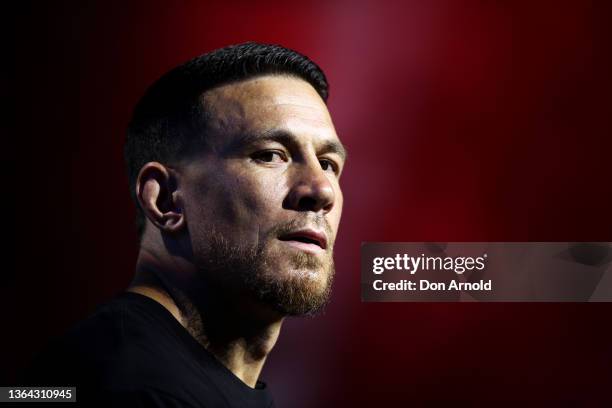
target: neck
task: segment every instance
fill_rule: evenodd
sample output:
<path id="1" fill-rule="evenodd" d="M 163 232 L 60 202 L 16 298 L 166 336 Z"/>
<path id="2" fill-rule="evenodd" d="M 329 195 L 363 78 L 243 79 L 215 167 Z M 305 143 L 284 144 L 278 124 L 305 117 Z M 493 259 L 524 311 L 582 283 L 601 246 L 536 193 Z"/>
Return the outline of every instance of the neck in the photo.
<path id="1" fill-rule="evenodd" d="M 135 277 L 128 290 L 148 297 L 163 305 L 185 329 L 235 375 L 250 387 L 254 388 L 268 355 L 276 343 L 284 317 L 248 297 L 231 294 L 220 294 L 218 290 L 214 290 L 196 282 L 197 271 L 194 265 L 184 258 L 168 255 L 160 256 L 159 251 L 142 246 L 138 257 Z"/>

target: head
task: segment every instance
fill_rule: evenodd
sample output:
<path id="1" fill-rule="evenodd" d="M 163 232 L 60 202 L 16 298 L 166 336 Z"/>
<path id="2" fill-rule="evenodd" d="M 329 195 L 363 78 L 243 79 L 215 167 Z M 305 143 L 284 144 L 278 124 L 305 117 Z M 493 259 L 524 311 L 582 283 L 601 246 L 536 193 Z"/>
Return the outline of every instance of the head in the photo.
<path id="1" fill-rule="evenodd" d="M 328 300 L 334 269 L 332 253 L 341 215 L 343 199 L 338 181 L 347 155 L 337 136 L 326 105 L 328 90 L 325 76 L 318 66 L 304 56 L 282 47 L 249 43 L 217 50 L 196 58 L 169 72 L 152 85 L 137 106 L 128 130 L 125 154 L 131 190 L 138 209 L 138 229 L 143 241 L 158 237 L 161 243 L 192 262 L 197 271 L 196 279 L 222 293 L 251 297 L 261 304 L 285 315 L 311 314 L 320 309 Z"/>

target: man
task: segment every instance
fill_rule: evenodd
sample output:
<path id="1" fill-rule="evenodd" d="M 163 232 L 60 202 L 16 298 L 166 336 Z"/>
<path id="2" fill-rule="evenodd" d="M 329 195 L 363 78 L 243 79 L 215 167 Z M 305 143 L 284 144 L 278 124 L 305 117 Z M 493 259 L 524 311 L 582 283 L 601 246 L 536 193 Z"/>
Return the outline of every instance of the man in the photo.
<path id="1" fill-rule="evenodd" d="M 274 405 L 264 383 L 257 381 L 268 353 L 273 349 L 285 316 L 314 314 L 324 306 L 329 296 L 334 270 L 332 252 L 341 215 L 343 201 L 339 180 L 347 153 L 336 135 L 326 104 L 328 89 L 326 79 L 320 68 L 305 56 L 279 46 L 248 43 L 215 50 L 172 70 L 151 86 L 136 108 L 128 130 L 125 153 L 130 185 L 138 210 L 140 245 L 135 277 L 127 291 L 98 309 L 94 315 L 74 328 L 39 359 L 32 372 L 31 383 L 77 385 L 77 401 L 112 406 L 165 406 L 254 407 Z"/>

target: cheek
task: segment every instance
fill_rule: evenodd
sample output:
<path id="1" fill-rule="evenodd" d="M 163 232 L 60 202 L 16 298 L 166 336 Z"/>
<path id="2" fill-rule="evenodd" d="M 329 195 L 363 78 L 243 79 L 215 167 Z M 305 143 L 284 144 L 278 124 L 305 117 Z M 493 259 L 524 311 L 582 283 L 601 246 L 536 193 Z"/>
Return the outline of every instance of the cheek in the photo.
<path id="1" fill-rule="evenodd" d="M 335 195 L 335 200 L 334 207 L 331 212 L 330 217 L 333 221 L 332 222 L 336 232 L 337 232 L 340 222 L 343 209 L 343 195 L 341 189 L 337 187 Z"/>
<path id="2" fill-rule="evenodd" d="M 264 220 L 271 211 L 280 203 L 283 189 L 283 184 L 274 179 L 268 175 L 256 170 L 252 171 L 244 171 L 239 175 L 233 178 L 231 183 L 229 183 L 225 186 L 228 193 L 229 201 L 225 203 L 228 207 L 232 209 L 232 215 L 234 219 L 255 218 Z"/>
<path id="3" fill-rule="evenodd" d="M 252 231 L 257 231 L 260 225 L 265 223 L 277 204 L 278 199 L 282 194 L 283 184 L 263 177 L 255 172 L 248 172 L 244 171 L 232 173 L 232 175 L 225 174 L 207 182 L 203 180 L 198 183 L 198 185 L 208 184 L 206 188 L 197 188 L 191 203 L 196 207 L 194 212 L 199 220 L 195 220 L 198 224 L 213 225 L 217 228 L 237 233 L 241 230 Z"/>
<path id="4" fill-rule="evenodd" d="M 334 214 L 333 218 L 330 219 L 330 224 L 333 230 L 334 238 L 334 243 L 335 243 L 340 227 L 340 225 L 341 215 L 339 211 L 337 214 Z"/>

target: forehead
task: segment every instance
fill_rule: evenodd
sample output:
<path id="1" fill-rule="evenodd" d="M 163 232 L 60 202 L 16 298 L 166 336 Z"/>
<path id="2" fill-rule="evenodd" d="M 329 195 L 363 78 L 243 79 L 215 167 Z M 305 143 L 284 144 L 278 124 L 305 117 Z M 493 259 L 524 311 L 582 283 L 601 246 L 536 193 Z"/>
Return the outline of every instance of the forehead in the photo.
<path id="1" fill-rule="evenodd" d="M 284 130 L 306 140 L 321 141 L 332 139 L 338 140 L 329 112 L 323 100 L 309 83 L 299 78 L 283 75 L 266 75 L 217 87 L 204 93 L 201 98 L 208 115 L 207 125 L 208 135 L 219 138 L 214 144 L 228 142 L 232 135 L 239 135 L 247 133 L 259 133 L 274 129 Z"/>

